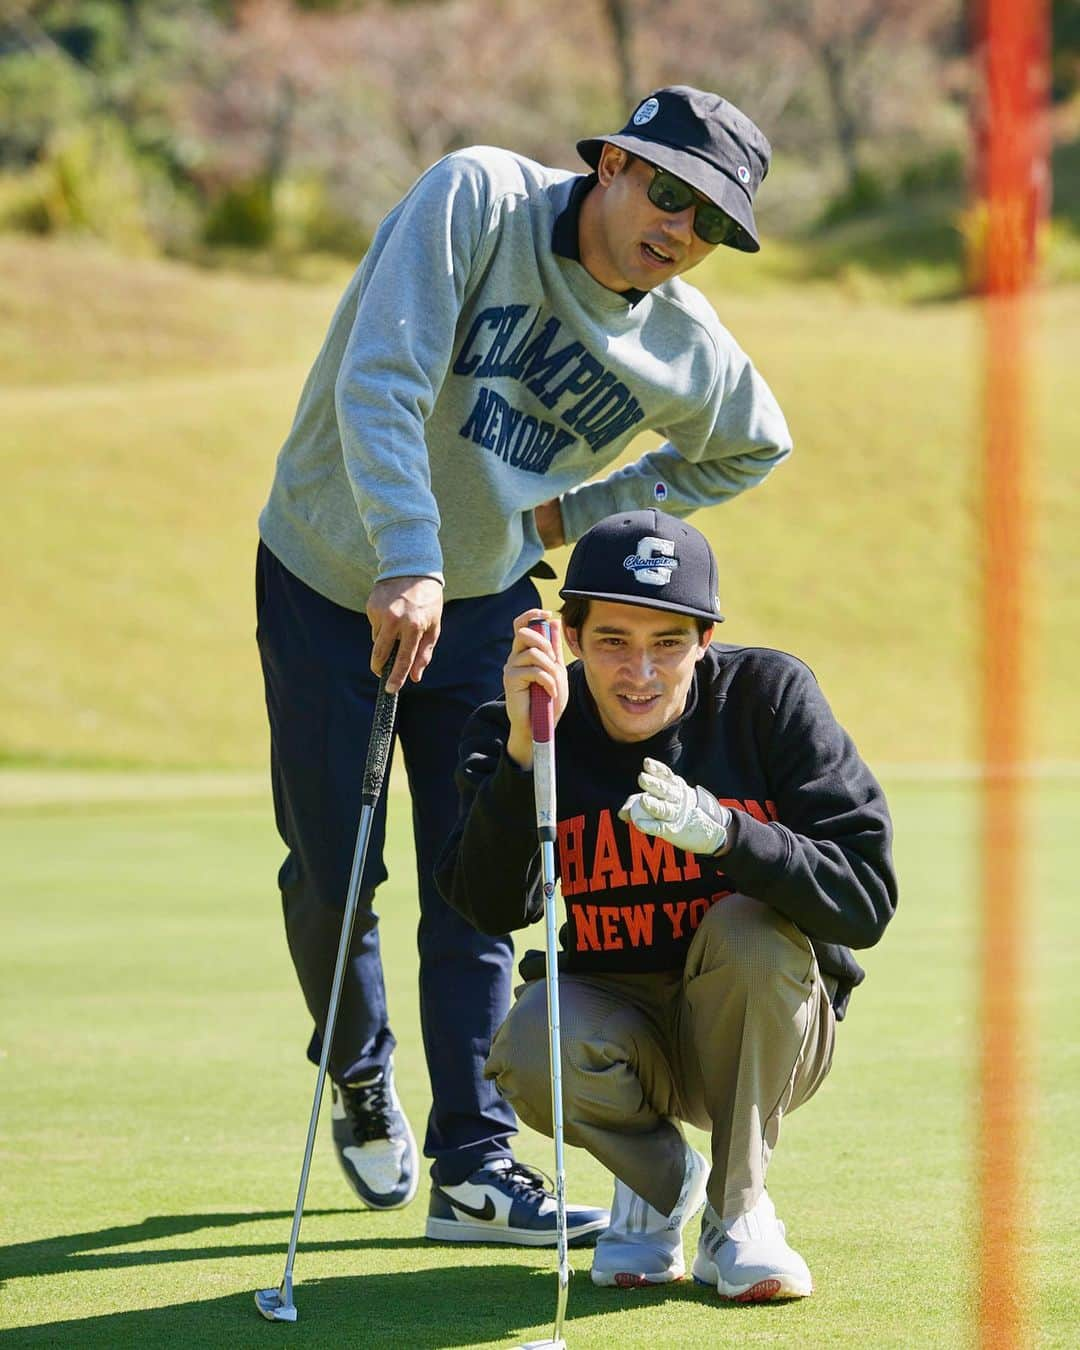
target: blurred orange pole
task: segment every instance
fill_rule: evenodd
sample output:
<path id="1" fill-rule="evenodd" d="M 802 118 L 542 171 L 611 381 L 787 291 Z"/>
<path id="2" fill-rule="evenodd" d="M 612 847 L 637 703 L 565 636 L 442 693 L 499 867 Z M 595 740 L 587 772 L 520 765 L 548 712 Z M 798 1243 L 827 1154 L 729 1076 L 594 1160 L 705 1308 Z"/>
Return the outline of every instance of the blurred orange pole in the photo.
<path id="1" fill-rule="evenodd" d="M 1025 1343 L 1026 1294 L 1023 1259 L 1029 1212 L 1023 1190 L 1028 1046 L 1023 1016 L 1028 919 L 1024 886 L 1027 875 L 1025 765 L 1028 758 L 1027 695 L 1032 629 L 1029 607 L 1032 530 L 1030 496 L 1029 289 L 1034 273 L 1038 227 L 1046 194 L 1045 104 L 1047 0 L 978 0 L 984 100 L 978 133 L 981 208 L 986 224 L 980 279 L 985 298 L 985 357 L 982 534 L 981 898 L 982 926 L 980 984 L 979 1167 L 978 1340 L 982 1347 L 1018 1347 Z"/>

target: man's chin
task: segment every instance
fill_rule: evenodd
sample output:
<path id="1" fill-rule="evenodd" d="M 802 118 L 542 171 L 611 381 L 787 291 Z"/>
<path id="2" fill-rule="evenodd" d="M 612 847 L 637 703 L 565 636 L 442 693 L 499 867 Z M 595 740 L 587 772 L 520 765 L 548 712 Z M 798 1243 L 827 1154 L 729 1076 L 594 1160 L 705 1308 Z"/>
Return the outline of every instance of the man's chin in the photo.
<path id="1" fill-rule="evenodd" d="M 614 738 L 622 742 L 646 741 L 663 729 L 663 718 L 654 714 L 646 718 L 634 718 L 623 715 L 609 719 Z"/>
<path id="2" fill-rule="evenodd" d="M 627 288 L 643 292 L 647 292 L 655 288 L 674 275 L 674 271 L 664 275 L 651 272 L 644 274 L 635 270 L 634 278 L 627 281 Z"/>
<path id="3" fill-rule="evenodd" d="M 643 292 L 647 292 L 668 280 L 675 274 L 677 269 L 654 269 L 636 265 L 631 261 L 622 269 L 623 290 L 635 290 Z"/>

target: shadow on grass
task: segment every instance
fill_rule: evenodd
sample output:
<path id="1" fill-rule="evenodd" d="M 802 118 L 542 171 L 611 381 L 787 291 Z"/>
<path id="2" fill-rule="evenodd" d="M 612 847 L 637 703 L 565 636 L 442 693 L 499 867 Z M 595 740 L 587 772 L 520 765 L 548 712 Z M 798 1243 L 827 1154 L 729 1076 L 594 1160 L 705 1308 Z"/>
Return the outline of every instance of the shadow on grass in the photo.
<path id="1" fill-rule="evenodd" d="M 126 1347 L 130 1346 L 223 1348 L 289 1346 L 322 1347 L 399 1347 L 403 1350 L 451 1350 L 491 1342 L 510 1346 L 527 1337 L 550 1335 L 555 1306 L 556 1283 L 553 1270 L 526 1270 L 518 1265 L 460 1265 L 450 1269 L 424 1269 L 384 1274 L 306 1280 L 295 1291 L 299 1320 L 288 1328 L 267 1323 L 257 1314 L 251 1292 L 151 1309 L 56 1321 L 0 1335 L 0 1343 L 33 1346 Z M 627 1296 L 599 1290 L 579 1276 L 572 1285 L 565 1335 L 572 1346 L 575 1321 L 615 1311 Z M 716 1308 L 716 1300 L 690 1282 L 634 1292 L 633 1301 L 657 1305 L 671 1300 L 707 1302 Z"/>
<path id="2" fill-rule="evenodd" d="M 291 1222 L 292 1211 L 151 1216 L 138 1223 L 43 1239 L 0 1248 L 0 1286 L 4 1280 L 88 1270 L 119 1268 L 212 1258 L 276 1254 L 283 1256 L 286 1244 L 283 1240 L 225 1246 L 220 1244 L 150 1250 L 113 1251 L 104 1249 L 148 1243 L 206 1229 L 218 1229 L 265 1221 Z M 376 1247 L 424 1246 L 423 1239 L 364 1237 L 331 1241 L 300 1241 L 298 1251 L 343 1250 Z M 357 1213 L 352 1209 L 305 1210 L 305 1218 Z"/>
<path id="3" fill-rule="evenodd" d="M 480 1252 L 461 1251 L 462 1263 L 448 1269 L 425 1267 L 398 1272 L 303 1280 L 295 1291 L 300 1320 L 286 1330 L 262 1321 L 254 1307 L 253 1290 L 149 1309 L 76 1317 L 0 1332 L 0 1345 L 114 1347 L 265 1347 L 287 1339 L 290 1345 L 407 1347 L 411 1350 L 447 1350 L 490 1342 L 509 1345 L 524 1338 L 550 1334 L 556 1295 L 552 1253 L 536 1253 L 540 1266 L 473 1264 Z M 291 1218 L 291 1211 L 154 1216 L 137 1223 L 0 1247 L 0 1277 L 11 1279 L 236 1256 L 283 1256 L 283 1242 L 119 1251 L 105 1249 L 181 1237 L 188 1233 Z M 578 1275 L 572 1286 L 566 1336 L 573 1338 L 572 1321 L 610 1313 L 620 1305 L 696 1301 L 716 1306 L 716 1299 L 690 1282 L 615 1296 Z M 399 1248 L 432 1250 L 425 1238 L 360 1237 L 350 1240 L 300 1242 L 300 1252 Z M 352 1210 L 317 1210 L 307 1218 L 356 1212 Z"/>

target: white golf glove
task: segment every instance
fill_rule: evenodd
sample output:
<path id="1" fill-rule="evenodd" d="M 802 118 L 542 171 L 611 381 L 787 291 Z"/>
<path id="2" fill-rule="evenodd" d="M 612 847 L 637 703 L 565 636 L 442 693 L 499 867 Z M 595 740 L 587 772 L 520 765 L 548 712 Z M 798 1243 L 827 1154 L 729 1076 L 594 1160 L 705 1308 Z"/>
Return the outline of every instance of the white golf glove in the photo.
<path id="1" fill-rule="evenodd" d="M 675 847 L 695 854 L 708 855 L 724 852 L 732 813 L 701 787 L 694 788 L 662 762 L 646 757 L 637 781 L 642 791 L 630 796 L 619 811 L 619 818 L 629 822 L 644 833 L 667 840 Z"/>

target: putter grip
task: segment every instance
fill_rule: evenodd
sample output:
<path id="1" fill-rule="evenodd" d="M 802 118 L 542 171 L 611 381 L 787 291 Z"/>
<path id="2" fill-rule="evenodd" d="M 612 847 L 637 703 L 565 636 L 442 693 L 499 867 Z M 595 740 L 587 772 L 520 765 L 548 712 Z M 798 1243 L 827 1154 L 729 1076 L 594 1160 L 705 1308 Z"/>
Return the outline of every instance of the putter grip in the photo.
<path id="1" fill-rule="evenodd" d="M 541 843 L 554 841 L 556 834 L 556 782 L 553 702 L 551 696 L 534 682 L 530 687 L 530 718 L 533 747 L 533 772 L 537 830 Z M 533 620 L 530 626 L 551 640 L 550 625 L 544 620 Z"/>
<path id="2" fill-rule="evenodd" d="M 364 771 L 361 800 L 363 805 L 375 805 L 380 794 L 389 759 L 392 742 L 398 694 L 387 693 L 386 682 L 391 672 L 398 652 L 398 645 L 396 641 L 381 673 Z"/>
<path id="3" fill-rule="evenodd" d="M 535 682 L 530 687 L 530 718 L 532 739 L 535 743 L 544 744 L 551 742 L 554 735 L 554 716 L 551 696 Z M 532 620 L 529 626 L 550 640 L 550 626 L 545 620 Z"/>

